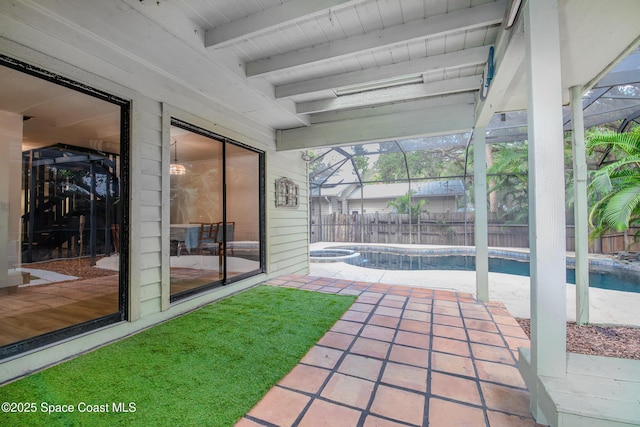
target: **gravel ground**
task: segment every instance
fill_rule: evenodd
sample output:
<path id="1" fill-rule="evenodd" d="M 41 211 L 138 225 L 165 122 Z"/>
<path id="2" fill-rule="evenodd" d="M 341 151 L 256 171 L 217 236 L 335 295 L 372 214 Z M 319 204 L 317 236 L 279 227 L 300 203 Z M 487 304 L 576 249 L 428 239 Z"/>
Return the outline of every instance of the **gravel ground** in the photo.
<path id="1" fill-rule="evenodd" d="M 640 328 L 628 327 L 588 325 L 584 326 L 579 326 L 570 321 L 567 325 L 567 352 L 640 360 Z M 530 336 L 530 320 L 519 318 L 517 320 L 527 335 Z"/>

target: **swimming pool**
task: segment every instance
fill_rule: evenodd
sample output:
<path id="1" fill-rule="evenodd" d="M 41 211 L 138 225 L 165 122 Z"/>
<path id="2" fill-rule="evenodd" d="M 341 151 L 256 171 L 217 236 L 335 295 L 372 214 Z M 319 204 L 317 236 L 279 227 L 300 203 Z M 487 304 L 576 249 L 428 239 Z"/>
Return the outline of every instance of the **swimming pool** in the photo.
<path id="1" fill-rule="evenodd" d="M 347 260 L 347 263 L 367 268 L 387 270 L 452 270 L 475 271 L 475 256 L 472 249 L 468 248 L 451 250 L 459 253 L 450 254 L 447 250 L 429 251 L 433 253 L 412 253 L 402 248 L 376 248 L 340 247 L 340 249 L 348 249 L 360 252 L 360 257 Z M 589 275 L 590 287 L 640 293 L 640 272 L 623 268 L 611 262 L 603 264 L 593 265 Z M 494 251 L 489 258 L 489 272 L 526 276 L 530 275 L 528 255 L 520 252 Z M 567 270 L 566 283 L 575 284 L 575 270 L 569 262 Z"/>

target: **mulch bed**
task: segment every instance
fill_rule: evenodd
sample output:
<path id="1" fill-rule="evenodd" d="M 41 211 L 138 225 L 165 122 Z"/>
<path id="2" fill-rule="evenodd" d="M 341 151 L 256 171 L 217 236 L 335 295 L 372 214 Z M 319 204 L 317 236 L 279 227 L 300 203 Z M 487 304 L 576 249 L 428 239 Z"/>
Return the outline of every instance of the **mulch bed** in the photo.
<path id="1" fill-rule="evenodd" d="M 567 352 L 576 353 L 640 360 L 640 328 L 630 327 L 608 326 L 589 325 L 583 326 L 579 326 L 574 322 L 567 322 Z M 518 322 L 529 338 L 530 336 L 530 319 L 516 318 Z"/>

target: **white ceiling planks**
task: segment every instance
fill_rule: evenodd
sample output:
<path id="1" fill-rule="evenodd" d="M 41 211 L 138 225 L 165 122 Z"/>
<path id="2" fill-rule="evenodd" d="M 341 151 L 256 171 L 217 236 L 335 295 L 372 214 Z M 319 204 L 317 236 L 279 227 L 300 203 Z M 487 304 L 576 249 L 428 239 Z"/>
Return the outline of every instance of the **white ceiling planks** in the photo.
<path id="1" fill-rule="evenodd" d="M 477 65 L 485 63 L 489 50 L 488 46 L 475 48 L 403 62 L 364 70 L 332 75 L 318 78 L 281 85 L 276 87 L 276 98 L 290 97 L 337 88 L 389 79 L 395 77 L 401 77 L 415 74 L 434 73 L 449 68 Z"/>
<path id="2" fill-rule="evenodd" d="M 335 43 L 331 43 L 261 59 L 247 64 L 247 76 L 259 76 L 284 69 L 329 61 L 345 56 L 349 56 L 361 51 L 388 48 L 411 41 L 461 32 L 469 29 L 494 25 L 501 23 L 506 5 L 505 1 L 501 1 L 471 8 L 459 10 L 440 16 L 431 16 L 423 20 L 415 21 L 386 28 L 357 36 L 350 37 Z"/>
<path id="3" fill-rule="evenodd" d="M 382 139 L 396 131 L 404 135 L 418 136 L 487 122 L 494 112 L 526 108 L 522 31 L 505 31 L 503 20 L 512 0 L 109 0 L 16 0 L 0 4 L 0 17 L 4 37 L 19 43 L 10 32 L 21 26 L 30 28 L 29 38 L 40 42 L 39 50 L 57 49 L 61 61 L 73 62 L 79 55 L 86 56 L 85 69 L 116 81 L 126 79 L 143 94 L 153 93 L 183 108 L 195 103 L 203 114 L 226 114 L 228 124 L 246 121 L 263 135 L 271 135 L 278 129 L 278 149 L 309 147 L 341 141 L 360 142 Z M 638 0 L 620 0 L 616 8 L 600 0 L 558 0 L 561 28 L 564 90 L 573 85 L 585 85 L 600 75 L 638 38 L 636 20 L 640 7 Z M 480 78 L 492 44 L 495 48 L 495 75 L 486 101 L 479 101 Z M 393 80 L 410 76 L 410 82 L 391 88 Z M 449 115 L 440 114 L 445 107 Z"/>
<path id="4" fill-rule="evenodd" d="M 264 9 L 256 13 L 246 13 L 244 17 L 208 30 L 205 38 L 207 47 L 219 48 L 247 39 L 273 32 L 303 20 L 307 20 L 325 13 L 339 11 L 366 0 L 292 0 Z"/>
<path id="5" fill-rule="evenodd" d="M 294 101 L 297 115 L 311 117 L 333 111 L 364 109 L 370 112 L 385 105 L 417 101 L 430 97 L 450 96 L 460 92 L 477 91 L 480 85 L 480 74 L 507 7 L 507 0 L 287 0 L 268 7 L 265 2 L 259 2 L 264 8 L 253 7 L 253 14 L 239 16 L 227 2 L 216 3 L 217 9 L 229 9 L 224 15 L 229 20 L 206 30 L 205 45 L 214 57 L 219 50 L 230 49 L 243 61 L 247 78 L 251 80 L 263 80 L 274 86 L 274 99 Z M 423 83 L 385 89 L 385 80 L 423 75 Z M 337 96 L 337 89 L 354 86 L 356 93 Z M 380 86 L 357 94 L 357 86 L 372 83 Z"/>

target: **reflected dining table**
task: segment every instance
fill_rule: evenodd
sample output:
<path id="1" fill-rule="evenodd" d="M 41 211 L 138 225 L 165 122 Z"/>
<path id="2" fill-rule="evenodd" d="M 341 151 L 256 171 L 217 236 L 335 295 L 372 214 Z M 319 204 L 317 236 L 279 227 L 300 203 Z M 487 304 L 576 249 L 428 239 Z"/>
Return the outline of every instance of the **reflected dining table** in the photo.
<path id="1" fill-rule="evenodd" d="M 184 247 L 188 253 L 191 253 L 191 249 L 198 247 L 199 242 L 200 224 L 170 224 L 170 240 L 173 242 L 177 242 L 177 254 L 179 257 L 181 248 Z"/>

